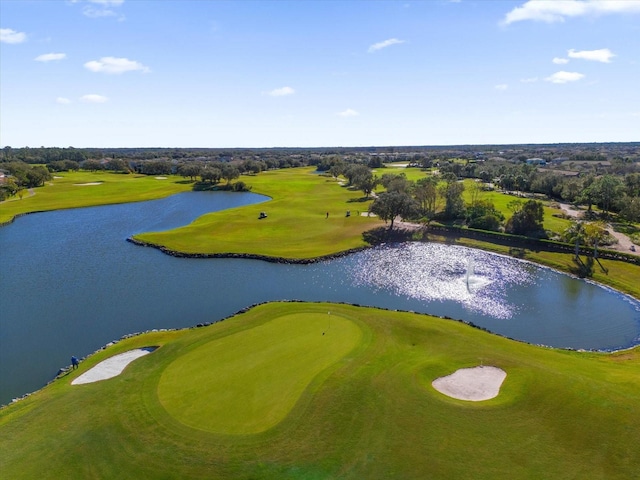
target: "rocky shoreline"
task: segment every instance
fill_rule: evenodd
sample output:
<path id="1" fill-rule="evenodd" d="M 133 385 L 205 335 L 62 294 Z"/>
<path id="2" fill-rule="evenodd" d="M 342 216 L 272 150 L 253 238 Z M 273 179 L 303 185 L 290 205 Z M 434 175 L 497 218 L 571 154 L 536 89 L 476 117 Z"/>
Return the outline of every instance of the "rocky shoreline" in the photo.
<path id="1" fill-rule="evenodd" d="M 295 259 L 280 257 L 276 257 L 256 254 L 238 253 L 189 253 L 172 250 L 164 246 L 138 240 L 130 236 L 127 241 L 139 246 L 154 248 L 170 256 L 181 258 L 222 258 L 245 259 L 260 260 L 272 263 L 287 264 L 311 264 L 323 261 L 344 257 L 357 252 L 362 251 L 370 247 L 365 246 L 351 249 L 333 254 L 326 255 L 318 257 L 303 259 Z"/>

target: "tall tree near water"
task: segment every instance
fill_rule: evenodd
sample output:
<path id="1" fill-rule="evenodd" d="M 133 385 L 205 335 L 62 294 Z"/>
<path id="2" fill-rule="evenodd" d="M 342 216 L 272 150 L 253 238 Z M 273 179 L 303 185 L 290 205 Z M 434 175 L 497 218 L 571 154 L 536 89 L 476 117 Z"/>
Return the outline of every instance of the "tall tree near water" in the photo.
<path id="1" fill-rule="evenodd" d="M 371 206 L 370 211 L 378 216 L 386 222 L 390 221 L 389 230 L 393 229 L 395 218 L 399 216 L 403 218 L 410 216 L 415 210 L 417 206 L 416 202 L 407 192 L 397 192 L 385 192 L 381 193 Z"/>

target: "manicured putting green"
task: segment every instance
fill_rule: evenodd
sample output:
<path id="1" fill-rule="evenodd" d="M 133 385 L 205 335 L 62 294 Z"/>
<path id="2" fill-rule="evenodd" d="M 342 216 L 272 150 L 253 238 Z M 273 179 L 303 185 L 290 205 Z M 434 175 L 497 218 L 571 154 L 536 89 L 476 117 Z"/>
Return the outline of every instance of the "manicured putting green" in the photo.
<path id="1" fill-rule="evenodd" d="M 223 434 L 251 434 L 264 431 L 278 424 L 292 409 L 305 390 L 319 373 L 337 362 L 355 348 L 362 338 L 362 331 L 355 322 L 328 312 L 294 314 L 277 317 L 259 326 L 212 341 L 197 347 L 173 361 L 162 374 L 158 387 L 158 397 L 167 412 L 182 423 L 195 428 Z"/>

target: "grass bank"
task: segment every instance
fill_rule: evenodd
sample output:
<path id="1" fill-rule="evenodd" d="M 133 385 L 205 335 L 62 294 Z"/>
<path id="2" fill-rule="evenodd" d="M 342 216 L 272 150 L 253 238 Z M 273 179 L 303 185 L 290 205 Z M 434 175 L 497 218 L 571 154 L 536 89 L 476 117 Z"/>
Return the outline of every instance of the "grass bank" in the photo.
<path id="1" fill-rule="evenodd" d="M 541 348 L 498 337 L 457 322 L 421 315 L 331 304 L 272 303 L 206 328 L 149 334 L 125 340 L 81 363 L 81 368 L 26 399 L 0 410 L 0 470 L 5 478 L 236 478 L 294 479 L 429 478 L 519 479 L 541 478 L 632 479 L 640 466 L 640 416 L 634 414 L 640 392 L 640 348 L 612 354 L 586 353 Z M 497 398 L 479 403 L 450 399 L 432 388 L 431 380 L 462 368 L 481 364 L 497 366 L 508 374 Z M 136 360 L 119 377 L 92 384 L 71 386 L 71 380 L 107 356 L 146 345 L 160 345 L 156 352 Z M 232 399 L 262 398 L 265 391 L 284 400 L 284 409 L 274 423 L 262 422 L 272 408 L 259 401 L 247 414 L 245 401 L 234 407 Z M 330 353 L 320 353 L 321 362 L 290 359 L 297 342 L 315 350 L 323 341 Z M 280 374 L 303 388 L 281 388 Z M 228 402 L 228 410 L 212 413 L 216 402 Z M 252 347 L 247 351 L 240 346 L 246 341 Z M 233 344 L 239 349 L 220 349 Z M 240 359 L 249 353 L 247 364 Z"/>
<path id="2" fill-rule="evenodd" d="M 57 173 L 52 181 L 47 183 L 44 187 L 33 189 L 33 195 L 25 194 L 22 199 L 16 197 L 4 202 L 0 203 L 0 224 L 10 221 L 16 216 L 25 213 L 112 204 L 149 200 L 160 198 L 173 194 L 192 190 L 192 184 L 179 176 L 154 177 L 145 175 L 79 171 Z"/>
<path id="3" fill-rule="evenodd" d="M 253 191 L 273 198 L 269 202 L 254 206 L 247 206 L 213 213 L 202 216 L 189 225 L 169 231 L 143 233 L 133 237 L 138 241 L 161 246 L 173 251 L 189 254 L 217 254 L 234 253 L 293 259 L 306 259 L 335 254 L 367 245 L 362 235 L 365 231 L 382 224 L 377 218 L 357 215 L 368 210 L 369 201 L 364 201 L 362 192 L 350 190 L 330 177 L 313 173 L 314 168 L 306 167 L 263 172 L 259 175 L 243 178 Z M 267 212 L 267 218 L 259 219 L 260 211 Z M 351 212 L 350 217 L 345 216 L 347 211 Z"/>

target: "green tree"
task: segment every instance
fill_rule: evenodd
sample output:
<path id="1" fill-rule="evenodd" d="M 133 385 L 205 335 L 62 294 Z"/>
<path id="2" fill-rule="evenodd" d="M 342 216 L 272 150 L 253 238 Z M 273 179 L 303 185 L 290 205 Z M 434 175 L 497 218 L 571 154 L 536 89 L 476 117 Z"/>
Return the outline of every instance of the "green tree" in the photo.
<path id="1" fill-rule="evenodd" d="M 503 220 L 504 220 L 504 216 L 501 212 L 497 210 L 492 202 L 488 200 L 479 200 L 474 204 L 470 205 L 466 211 L 468 227 L 486 230 L 498 231 Z"/>
<path id="2" fill-rule="evenodd" d="M 455 180 L 448 179 L 447 183 L 440 186 L 442 196 L 445 200 L 445 206 L 443 216 L 446 219 L 452 220 L 458 218 L 464 217 L 465 213 L 465 205 L 462 196 L 464 189 L 464 184 Z"/>
<path id="3" fill-rule="evenodd" d="M 93 159 L 90 159 L 83 162 L 82 166 L 85 170 L 92 171 L 94 172 L 98 170 L 102 170 L 103 168 L 102 164 L 97 160 Z"/>
<path id="4" fill-rule="evenodd" d="M 620 180 L 612 175 L 604 175 L 595 182 L 596 197 L 605 217 L 607 217 L 610 210 L 614 203 L 621 195 L 624 187 Z"/>
<path id="5" fill-rule="evenodd" d="M 575 256 L 578 257 L 579 253 L 580 244 L 584 243 L 585 237 L 585 230 L 582 222 L 572 222 L 572 224 L 562 233 L 561 237 L 564 242 L 570 243 L 575 245 Z"/>
<path id="6" fill-rule="evenodd" d="M 129 167 L 128 162 L 123 159 L 114 158 L 107 161 L 105 165 L 105 169 L 110 171 L 119 172 L 129 172 Z"/>
<path id="7" fill-rule="evenodd" d="M 522 204 L 522 208 L 514 213 L 505 226 L 505 232 L 517 235 L 534 236 L 540 238 L 545 238 L 546 234 L 543 227 L 544 211 L 542 202 L 534 200 L 528 200 Z"/>
<path id="8" fill-rule="evenodd" d="M 437 187 L 438 181 L 436 177 L 430 176 L 419 179 L 416 183 L 414 191 L 415 198 L 419 205 L 419 209 L 422 216 L 426 218 L 428 222 L 435 217 L 438 198 L 438 191 Z"/>
<path id="9" fill-rule="evenodd" d="M 227 181 L 227 185 L 229 185 L 231 181 L 232 180 L 238 178 L 240 175 L 239 169 L 234 166 L 229 164 L 223 164 L 223 166 L 221 170 L 222 174 L 222 178 L 223 178 Z"/>
<path id="10" fill-rule="evenodd" d="M 189 177 L 191 181 L 195 181 L 196 177 L 200 175 L 202 170 L 202 166 L 197 163 L 190 162 L 180 165 L 178 168 L 178 172 L 181 176 L 185 178 Z"/>
<path id="11" fill-rule="evenodd" d="M 27 171 L 26 176 L 26 182 L 25 186 L 29 188 L 35 187 L 39 187 L 44 185 L 45 181 L 52 179 L 52 175 L 46 167 L 42 166 L 35 166 Z"/>
<path id="12" fill-rule="evenodd" d="M 214 184 L 219 182 L 222 177 L 222 173 L 220 169 L 216 167 L 207 166 L 200 171 L 201 182 L 206 182 Z"/>
<path id="13" fill-rule="evenodd" d="M 378 216 L 386 222 L 390 222 L 389 230 L 393 229 L 395 219 L 399 216 L 405 218 L 411 215 L 415 212 L 417 205 L 414 199 L 408 194 L 404 192 L 382 192 L 376 199 L 370 207 L 370 211 Z"/>
<path id="14" fill-rule="evenodd" d="M 630 222 L 640 222 L 640 197 L 631 197 L 627 196 L 622 199 L 622 208 L 620 214 L 624 219 Z"/>
<path id="15" fill-rule="evenodd" d="M 358 189 L 362 190 L 367 199 L 369 196 L 379 183 L 378 177 L 374 175 L 370 170 L 365 174 L 363 174 L 354 178 L 354 184 Z"/>
<path id="16" fill-rule="evenodd" d="M 330 167 L 329 172 L 334 179 L 336 179 L 341 175 L 343 174 L 344 170 L 344 165 L 341 163 L 336 163 Z"/>
<path id="17" fill-rule="evenodd" d="M 389 192 L 393 191 L 409 193 L 413 190 L 414 186 L 414 182 L 408 180 L 404 172 L 399 174 L 386 174 L 382 175 L 380 182 Z"/>
<path id="18" fill-rule="evenodd" d="M 349 185 L 354 185 L 356 177 L 360 177 L 365 176 L 372 172 L 370 170 L 366 165 L 358 164 L 353 164 L 346 167 L 343 173 L 343 175 L 347 178 Z"/>

